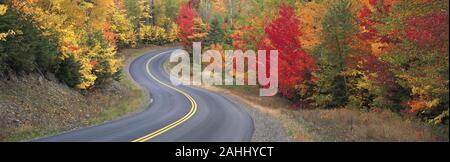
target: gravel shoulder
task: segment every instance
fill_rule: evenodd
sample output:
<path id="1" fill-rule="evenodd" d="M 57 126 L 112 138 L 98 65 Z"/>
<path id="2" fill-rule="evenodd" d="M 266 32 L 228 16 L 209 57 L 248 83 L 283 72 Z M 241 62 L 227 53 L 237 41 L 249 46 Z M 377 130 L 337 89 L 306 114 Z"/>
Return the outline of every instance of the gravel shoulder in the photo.
<path id="1" fill-rule="evenodd" d="M 236 103 L 242 108 L 246 110 L 253 120 L 255 129 L 253 135 L 252 142 L 293 142 L 292 138 L 288 135 L 288 131 L 284 128 L 280 120 L 272 116 L 271 114 L 259 111 L 252 106 L 246 103 L 241 101 L 237 96 L 229 94 L 222 94 L 223 96 Z"/>

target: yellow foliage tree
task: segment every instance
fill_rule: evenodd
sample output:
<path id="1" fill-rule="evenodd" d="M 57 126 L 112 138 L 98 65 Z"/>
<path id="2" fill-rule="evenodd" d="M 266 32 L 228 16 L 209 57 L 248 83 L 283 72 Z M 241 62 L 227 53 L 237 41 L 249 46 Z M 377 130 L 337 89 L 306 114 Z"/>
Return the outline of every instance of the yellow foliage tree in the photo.
<path id="1" fill-rule="evenodd" d="M 167 38 L 166 38 L 169 43 L 172 43 L 178 40 L 178 34 L 179 30 L 178 25 L 174 22 L 172 22 L 170 27 L 168 31 L 167 32 Z"/>
<path id="2" fill-rule="evenodd" d="M 119 60 L 116 56 L 115 48 L 116 46 L 114 33 L 110 32 L 115 29 L 109 25 L 111 15 L 114 15 L 114 0 L 73 1 L 61 0 L 44 0 L 40 1 L 32 0 L 12 0 L 11 3 L 13 7 L 24 15 L 24 18 L 31 18 L 37 27 L 43 31 L 43 35 L 51 36 L 54 35 L 57 39 L 59 50 L 58 58 L 61 63 L 67 62 L 68 58 L 72 63 L 67 65 L 75 64 L 79 66 L 61 67 L 67 64 L 60 64 L 60 68 L 57 72 L 60 79 L 72 86 L 82 89 L 89 89 L 94 85 L 99 77 L 95 74 L 100 74 L 99 71 L 106 73 L 112 73 L 104 76 L 112 76 L 117 70 L 121 66 L 115 63 Z M 109 62 L 112 69 L 98 68 L 96 66 L 98 62 Z M 90 37 L 93 42 L 101 42 L 101 47 L 88 42 Z M 97 52 L 99 47 L 105 52 Z M 100 32 L 103 36 L 94 36 Z M 122 32 L 123 30 L 116 30 L 116 32 Z M 129 38 L 122 37 L 124 40 Z M 123 23 L 118 20 L 119 24 Z M 121 38 L 119 33 L 119 40 Z"/>
<path id="3" fill-rule="evenodd" d="M 321 35 L 322 27 L 321 23 L 325 13 L 327 9 L 327 5 L 323 2 L 320 2 L 313 1 L 309 2 L 305 2 L 305 3 L 300 5 L 298 9 L 298 13 L 300 18 L 300 29 L 302 34 L 304 34 L 299 38 L 301 39 L 302 47 L 308 50 L 311 50 L 321 42 Z"/>
<path id="4" fill-rule="evenodd" d="M 158 26 L 148 25 L 142 25 L 140 29 L 139 36 L 141 40 L 142 43 L 147 44 L 156 44 L 161 45 L 159 44 L 164 44 L 166 40 L 166 32 L 164 28 Z"/>
<path id="5" fill-rule="evenodd" d="M 116 32 L 117 43 L 120 48 L 123 47 L 136 47 L 137 45 L 136 38 L 132 23 L 131 23 L 129 19 L 126 18 L 126 14 L 125 10 L 122 10 L 118 8 L 113 8 L 114 12 L 113 10 L 111 21 L 112 25 L 111 27 L 115 34 Z"/>
<path id="6" fill-rule="evenodd" d="M 203 40 L 208 36 L 209 29 L 208 24 L 204 23 L 202 19 L 199 17 L 195 17 L 193 21 L 193 31 L 192 35 L 191 35 L 187 37 L 190 42 L 202 41 Z"/>

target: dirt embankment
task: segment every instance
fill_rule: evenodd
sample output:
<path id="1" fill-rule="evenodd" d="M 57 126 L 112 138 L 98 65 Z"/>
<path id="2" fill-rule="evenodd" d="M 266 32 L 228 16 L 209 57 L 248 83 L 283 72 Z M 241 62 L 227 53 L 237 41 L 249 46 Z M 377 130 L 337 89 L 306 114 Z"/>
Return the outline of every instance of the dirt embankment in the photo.
<path id="1" fill-rule="evenodd" d="M 74 90 L 60 83 L 54 81 L 50 81 L 38 75 L 28 75 L 19 77 L 13 77 L 9 80 L 5 79 L 0 79 L 0 141 L 13 141 L 28 140 L 34 138 L 55 134 L 74 129 L 99 123 L 113 119 L 138 109 L 143 97 L 139 90 L 135 88 L 125 81 L 121 82 L 114 81 L 109 85 L 87 92 L 82 92 Z"/>
<path id="2" fill-rule="evenodd" d="M 98 87 L 93 90 L 87 91 L 78 91 L 58 82 L 54 77 L 44 77 L 38 74 L 34 74 L 19 76 L 13 76 L 9 78 L 0 78 L 0 141 L 22 141 L 61 133 L 83 127 L 94 125 L 119 118 L 133 112 L 139 112 L 145 103 L 149 100 L 149 96 L 138 87 L 134 83 L 127 73 L 128 66 L 132 59 L 149 51 L 161 49 L 166 47 L 155 46 L 136 49 L 129 49 L 123 50 L 119 53 L 125 58 L 124 69 L 124 78 L 120 81 L 115 81 L 103 87 Z M 168 47 L 172 47 L 177 45 L 169 45 Z"/>

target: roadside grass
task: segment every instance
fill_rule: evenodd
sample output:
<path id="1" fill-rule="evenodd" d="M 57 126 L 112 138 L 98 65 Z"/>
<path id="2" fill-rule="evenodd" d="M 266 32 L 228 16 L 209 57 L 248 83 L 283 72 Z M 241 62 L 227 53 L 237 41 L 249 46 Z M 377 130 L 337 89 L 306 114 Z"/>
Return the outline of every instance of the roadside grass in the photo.
<path id="1" fill-rule="evenodd" d="M 53 128 L 41 127 L 36 127 L 29 125 L 25 125 L 16 130 L 14 130 L 15 132 L 14 134 L 8 137 L 3 139 L 2 141 L 17 142 L 22 141 L 29 140 L 40 137 L 44 136 L 48 136 L 55 135 L 61 132 L 60 131 Z"/>
<path id="2" fill-rule="evenodd" d="M 127 90 L 126 94 L 118 96 L 113 96 L 101 95 L 103 94 L 93 96 L 93 102 L 98 102 L 105 107 L 110 107 L 112 108 L 105 109 L 97 116 L 83 121 L 84 125 L 94 125 L 113 120 L 127 115 L 128 114 L 140 112 L 143 108 L 143 104 L 145 100 L 144 92 L 132 83 L 132 81 L 127 78 L 125 78 L 120 81 L 120 86 Z"/>
<path id="3" fill-rule="evenodd" d="M 149 51 L 162 49 L 169 46 L 152 46 L 135 49 L 128 49 L 122 50 L 119 54 L 124 57 L 124 75 L 121 81 L 114 81 L 109 85 L 92 90 L 88 92 L 79 92 L 55 81 L 49 81 L 38 76 L 34 75 L 19 77 L 13 81 L 5 80 L 0 80 L 0 141 L 25 141 L 58 134 L 80 128 L 99 124 L 142 111 L 148 99 L 145 93 L 134 82 L 128 74 L 126 65 L 130 63 L 132 59 Z"/>
<path id="4" fill-rule="evenodd" d="M 327 109 L 294 109 L 290 108 L 291 102 L 279 96 L 269 97 L 259 97 L 259 87 L 255 86 L 215 86 L 213 87 L 204 87 L 204 88 L 229 95 L 235 95 L 244 102 L 248 103 L 260 111 L 265 112 L 280 120 L 283 124 L 287 133 L 293 139 L 297 141 L 353 141 L 360 142 L 364 141 L 373 142 L 399 142 L 403 141 L 410 142 L 419 142 L 428 141 L 432 142 L 449 141 L 449 129 L 448 125 L 434 125 L 428 124 L 413 118 L 402 117 L 398 114 L 387 110 L 376 112 L 345 108 Z"/>
<path id="5" fill-rule="evenodd" d="M 312 131 L 321 135 L 322 140 L 327 141 L 373 141 L 400 142 L 402 141 L 413 142 L 417 141 L 422 142 L 427 142 L 448 141 L 449 130 L 448 126 L 440 125 L 432 125 L 413 119 L 408 119 L 397 114 L 387 110 L 378 112 L 355 110 L 347 108 L 329 109 L 328 110 L 318 109 L 291 111 L 285 111 L 286 114 L 292 116 L 292 118 L 299 120 L 298 122 L 305 124 Z"/>

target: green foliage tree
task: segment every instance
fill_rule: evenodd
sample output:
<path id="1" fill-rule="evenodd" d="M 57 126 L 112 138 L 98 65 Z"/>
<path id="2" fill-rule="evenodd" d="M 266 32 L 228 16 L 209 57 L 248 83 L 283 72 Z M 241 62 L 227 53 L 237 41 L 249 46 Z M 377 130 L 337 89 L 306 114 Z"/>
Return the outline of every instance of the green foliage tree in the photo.
<path id="1" fill-rule="evenodd" d="M 349 54 L 350 46 L 354 37 L 358 30 L 355 24 L 353 13 L 351 11 L 351 4 L 349 1 L 341 0 L 331 5 L 324 17 L 322 24 L 323 31 L 323 42 L 315 49 L 314 54 L 317 59 L 318 69 L 314 76 L 319 79 L 316 84 L 314 98 L 316 106 L 326 108 L 343 106 L 346 104 L 348 97 L 348 79 L 344 72 L 348 70 L 347 69 L 345 60 L 347 55 Z"/>
<path id="2" fill-rule="evenodd" d="M 8 70 L 12 70 L 16 72 L 40 72 L 51 71 L 54 67 L 56 58 L 57 50 L 54 40 L 51 35 L 45 37 L 42 32 L 28 19 L 21 17 L 19 13 L 12 8 L 4 9 L 4 10 L 0 17 L 0 32 L 3 36 L 0 40 L 0 73 L 4 73 Z"/>
<path id="3" fill-rule="evenodd" d="M 223 20 L 221 16 L 219 15 L 215 15 L 210 24 L 210 32 L 207 39 L 205 41 L 205 45 L 218 44 L 220 44 L 224 43 L 224 32 L 222 28 L 223 26 Z"/>
<path id="4" fill-rule="evenodd" d="M 68 85 L 68 86 L 73 87 L 74 87 L 82 82 L 81 77 L 82 77 L 78 70 L 79 68 L 80 70 L 81 66 L 79 62 L 75 59 L 73 55 L 72 55 L 60 62 L 59 65 L 60 68 L 56 71 L 56 75 L 60 80 Z"/>

